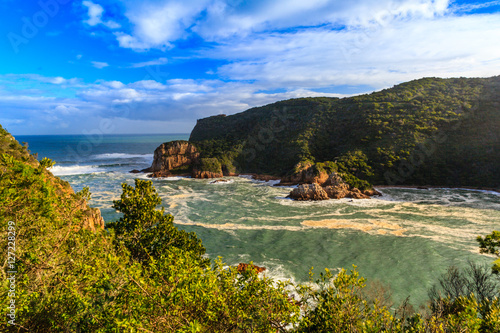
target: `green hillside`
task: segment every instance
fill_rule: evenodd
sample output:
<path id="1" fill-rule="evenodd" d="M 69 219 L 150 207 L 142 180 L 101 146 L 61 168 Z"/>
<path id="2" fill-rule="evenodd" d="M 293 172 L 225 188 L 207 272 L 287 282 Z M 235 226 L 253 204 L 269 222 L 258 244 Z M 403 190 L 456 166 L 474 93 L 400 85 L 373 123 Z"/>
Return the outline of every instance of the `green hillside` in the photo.
<path id="1" fill-rule="evenodd" d="M 336 163 L 338 167 L 358 177 L 376 184 L 437 185 L 455 186 L 500 187 L 500 137 L 500 76 L 482 79 L 468 78 L 447 79 L 425 78 L 405 83 L 378 92 L 347 98 L 304 98 L 282 101 L 229 116 L 220 115 L 198 120 L 189 140 L 200 147 L 204 157 L 217 157 L 229 168 L 241 172 L 263 173 L 281 176 L 291 173 L 297 163 L 307 160 L 317 163 L 331 161 Z"/>

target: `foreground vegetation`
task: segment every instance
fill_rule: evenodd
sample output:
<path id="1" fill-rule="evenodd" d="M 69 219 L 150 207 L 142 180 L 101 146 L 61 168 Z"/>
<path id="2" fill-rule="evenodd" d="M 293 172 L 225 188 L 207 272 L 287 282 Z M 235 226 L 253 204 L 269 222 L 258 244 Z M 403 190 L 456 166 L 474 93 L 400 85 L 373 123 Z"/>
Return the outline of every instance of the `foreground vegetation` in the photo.
<path id="1" fill-rule="evenodd" d="M 45 169 L 53 163 L 45 158 L 40 164 L 1 128 L 0 150 L 0 203 L 2 274 L 0 297 L 2 301 L 0 331 L 24 332 L 284 332 L 498 332 L 500 327 L 500 309 L 498 276 L 490 268 L 486 270 L 472 264 L 470 271 L 451 270 L 437 282 L 427 312 L 417 313 L 404 305 L 396 309 L 384 306 L 383 302 L 364 293 L 365 281 L 354 268 L 349 271 L 343 269 L 336 275 L 327 270 L 317 277 L 311 272 L 311 283 L 298 285 L 285 281 L 277 281 L 258 274 L 252 268 L 239 273 L 234 267 L 227 267 L 220 259 L 213 261 L 206 258 L 202 241 L 193 233 L 188 233 L 174 227 L 172 216 L 156 208 L 161 201 L 150 181 L 136 180 L 134 186 L 123 184 L 123 193 L 113 206 L 123 214 L 118 221 L 108 224 L 107 229 L 101 229 L 84 222 L 88 212 L 86 202 L 91 197 L 87 189 L 74 194 L 68 184 L 53 176 Z M 480 247 L 485 252 L 498 255 L 500 232 L 495 232 L 480 239 Z M 10 309 L 6 306 L 12 298 L 12 281 L 8 272 L 15 268 L 15 318 L 9 317 Z M 7 259 L 8 241 L 15 241 L 15 263 L 12 267 Z M 487 286 L 488 292 L 479 294 L 477 290 L 487 290 L 481 286 Z"/>
<path id="2" fill-rule="evenodd" d="M 200 148 L 204 157 L 218 158 L 225 169 L 240 172 L 264 173 L 279 176 L 284 176 L 293 172 L 299 163 L 333 163 L 341 172 L 350 174 L 347 180 L 359 178 L 374 184 L 385 184 L 467 186 L 500 188 L 500 175 L 497 171 L 500 158 L 500 140 L 498 134 L 500 126 L 500 77 L 480 79 L 457 78 L 453 79 L 426 78 L 405 83 L 378 92 L 347 98 L 301 98 L 282 101 L 229 116 L 220 115 L 198 120 L 197 124 L 191 134 L 190 141 Z"/>

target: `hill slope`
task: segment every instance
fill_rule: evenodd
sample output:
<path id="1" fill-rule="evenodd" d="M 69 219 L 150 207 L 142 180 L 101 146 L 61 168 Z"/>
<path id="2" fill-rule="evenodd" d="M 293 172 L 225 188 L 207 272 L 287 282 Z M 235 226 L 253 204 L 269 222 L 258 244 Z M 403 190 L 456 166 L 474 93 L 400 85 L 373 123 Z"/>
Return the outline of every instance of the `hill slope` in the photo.
<path id="1" fill-rule="evenodd" d="M 229 116 L 220 115 L 198 120 L 189 140 L 200 148 L 204 157 L 218 157 L 228 168 L 243 172 L 265 173 L 280 176 L 292 173 L 296 165 L 302 161 L 322 162 L 333 161 L 339 168 L 377 184 L 399 184 L 494 187 L 500 187 L 500 141 L 498 133 L 500 129 L 500 77 L 481 79 L 458 78 L 454 79 L 425 78 L 408 82 L 374 93 L 341 99 L 333 98 L 305 98 L 282 101 Z"/>

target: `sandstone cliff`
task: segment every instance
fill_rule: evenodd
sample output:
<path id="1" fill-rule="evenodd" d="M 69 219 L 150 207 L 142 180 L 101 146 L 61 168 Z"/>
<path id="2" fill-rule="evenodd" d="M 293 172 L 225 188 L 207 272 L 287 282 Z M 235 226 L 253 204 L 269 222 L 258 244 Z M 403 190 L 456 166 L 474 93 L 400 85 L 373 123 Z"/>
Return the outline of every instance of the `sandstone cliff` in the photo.
<path id="1" fill-rule="evenodd" d="M 154 152 L 154 159 L 152 165 L 148 168 L 141 171 L 144 172 L 152 172 L 151 177 L 166 177 L 174 175 L 190 175 L 194 178 L 218 178 L 223 177 L 223 173 L 221 163 L 215 158 L 200 158 L 200 153 L 196 147 L 187 141 L 178 140 L 161 144 Z"/>
<path id="2" fill-rule="evenodd" d="M 154 159 L 152 165 L 148 168 L 141 171 L 146 172 L 152 172 L 154 177 L 167 176 L 171 170 L 186 166 L 190 166 L 198 160 L 200 155 L 195 146 L 186 141 L 180 140 L 163 143 L 154 151 Z"/>

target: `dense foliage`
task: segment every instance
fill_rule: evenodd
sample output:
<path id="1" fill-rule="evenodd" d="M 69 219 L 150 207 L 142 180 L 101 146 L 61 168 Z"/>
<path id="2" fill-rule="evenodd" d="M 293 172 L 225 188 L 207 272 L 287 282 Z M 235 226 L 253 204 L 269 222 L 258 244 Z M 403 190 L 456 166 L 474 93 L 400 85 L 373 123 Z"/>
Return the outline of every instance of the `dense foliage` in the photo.
<path id="1" fill-rule="evenodd" d="M 88 222 L 91 210 L 85 202 L 91 197 L 88 188 L 74 194 L 69 185 L 45 170 L 54 163 L 46 158 L 40 164 L 30 157 L 26 149 L 3 133 L 0 140 L 2 153 L 0 160 L 0 254 L 4 259 L 2 269 L 0 331 L 33 332 L 294 332 L 500 332 L 500 302 L 498 298 L 498 285 L 488 282 L 494 289 L 487 295 L 470 294 L 471 289 L 464 288 L 458 293 L 437 292 L 428 313 L 417 314 L 404 305 L 396 311 L 387 308 L 378 299 L 366 297 L 362 292 L 366 284 L 354 268 L 349 273 L 343 269 L 335 276 L 328 270 L 315 281 L 311 271 L 311 283 L 299 285 L 270 279 L 252 269 L 240 272 L 234 267 L 226 267 L 220 259 L 210 262 L 204 256 L 204 249 L 197 235 L 178 230 L 173 224 L 173 217 L 156 208 L 161 201 L 150 181 L 135 180 L 135 187 L 124 184 L 122 196 L 113 206 L 124 215 L 105 230 Z M 480 242 L 482 247 L 498 254 L 497 231 Z M 7 258 L 8 241 L 15 242 L 15 261 L 12 265 Z M 468 275 L 458 274 L 474 285 L 485 274 Z M 15 299 L 15 318 L 7 317 L 11 310 L 4 304 Z M 14 296 L 12 290 L 11 270 L 15 270 Z M 442 286 L 451 280 L 444 276 Z M 489 279 L 498 275 L 490 274 Z"/>
<path id="2" fill-rule="evenodd" d="M 132 258 L 137 261 L 141 262 L 156 259 L 173 247 L 192 255 L 194 260 L 201 260 L 205 250 L 200 240 L 195 233 L 188 233 L 182 230 L 177 229 L 173 224 L 174 217 L 169 214 L 165 214 L 163 206 L 160 211 L 155 209 L 162 201 L 154 189 L 151 181 L 144 181 L 137 179 L 135 181 L 135 188 L 125 183 L 122 184 L 123 192 L 120 200 L 114 201 L 113 207 L 124 214 L 118 221 L 114 222 L 108 223 L 107 228 L 115 230 L 115 241 L 124 245 L 129 251 Z"/>
<path id="3" fill-rule="evenodd" d="M 480 246 L 480 253 L 486 253 L 495 255 L 499 257 L 494 263 L 492 270 L 495 274 L 500 274 L 500 231 L 494 231 L 488 235 L 483 238 L 480 236 L 477 237 L 477 241 L 479 242 Z"/>
<path id="4" fill-rule="evenodd" d="M 202 158 L 196 163 L 195 168 L 201 171 L 211 172 L 216 174 L 221 173 L 222 170 L 220 161 L 218 159 L 214 158 Z"/>
<path id="5" fill-rule="evenodd" d="M 304 98 L 282 101 L 229 116 L 221 115 L 198 120 L 189 140 L 199 146 L 206 157 L 227 158 L 241 172 L 267 173 L 279 176 L 287 174 L 301 161 L 308 160 L 315 162 L 334 162 L 344 167 L 346 172 L 360 179 L 379 184 L 398 184 L 500 187 L 500 139 L 498 135 L 500 131 L 500 76 L 486 79 L 450 79 L 426 78 L 405 83 L 375 93 L 347 98 Z"/>

